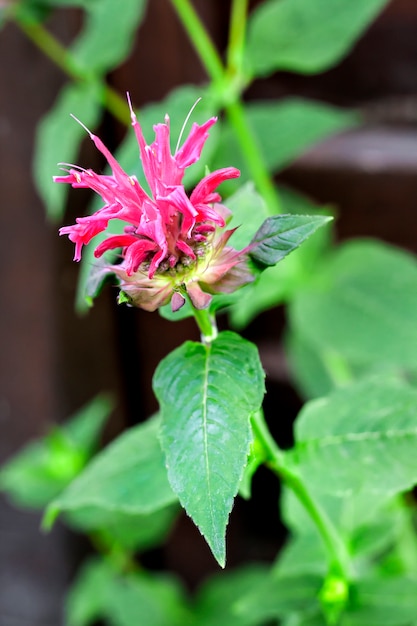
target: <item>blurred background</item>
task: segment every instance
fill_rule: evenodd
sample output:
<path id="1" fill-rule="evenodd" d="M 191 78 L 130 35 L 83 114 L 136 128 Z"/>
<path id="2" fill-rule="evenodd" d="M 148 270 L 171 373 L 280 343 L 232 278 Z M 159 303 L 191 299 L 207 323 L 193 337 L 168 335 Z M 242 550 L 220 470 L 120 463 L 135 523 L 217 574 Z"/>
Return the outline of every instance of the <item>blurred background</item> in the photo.
<path id="1" fill-rule="evenodd" d="M 116 291 L 108 286 L 87 315 L 80 318 L 73 310 L 78 268 L 72 261 L 72 244 L 57 235 L 59 225 L 48 221 L 32 180 L 33 145 L 38 122 L 50 108 L 66 77 L 12 24 L 7 24 L 0 33 L 0 188 L 2 194 L 0 216 L 1 300 L 0 323 L 0 464 L 18 451 L 26 442 L 45 433 L 51 423 L 64 420 L 101 390 L 114 392 L 117 405 L 103 439 L 109 440 L 124 428 L 150 415 L 157 406 L 150 387 L 153 372 L 160 359 L 185 339 L 199 336 L 191 320 L 173 324 L 157 315 L 116 305 Z M 354 236 L 373 236 L 416 252 L 417 168 L 417 5 L 415 0 L 392 0 L 350 53 L 337 67 L 320 75 L 308 77 L 282 72 L 252 84 L 245 97 L 267 99 L 295 95 L 361 111 L 366 124 L 331 138 L 314 147 L 278 176 L 280 181 L 338 209 L 337 235 L 341 240 Z M 0 625 L 5 626 L 55 626 L 59 624 L 64 593 L 83 554 L 90 548 L 58 523 L 48 536 L 39 531 L 40 516 L 21 511 L 2 499 L 0 503 Z M 177 84 L 205 82 L 205 74 L 167 0 L 151 0 L 131 56 L 107 80 L 123 94 L 128 89 L 137 107 L 162 98 Z M 249 503 L 238 500 L 231 518 L 228 541 L 230 567 L 249 558 L 272 559 L 285 536 L 273 503 L 263 501 L 262 492 L 271 488 L 261 470 L 256 477 L 255 499 Z M 301 403 L 289 383 L 280 343 L 283 315 L 280 309 L 261 314 L 243 333 L 258 343 L 268 375 L 268 403 L 279 402 L 287 418 L 276 435 L 283 446 L 291 440 L 291 423 Z M 167 547 L 144 557 L 150 567 L 164 567 L 178 572 L 191 588 L 217 567 L 197 531 L 185 517 L 178 522 Z M 196 0 L 194 4 L 221 50 L 227 37 L 228 2 L 221 0 Z M 74 9 L 59 9 L 48 19 L 48 27 L 62 43 L 70 43 L 80 27 L 80 13 Z M 111 149 L 126 131 L 112 118 L 106 115 L 98 133 Z M 70 194 L 65 223 L 72 223 L 83 200 Z M 93 165 L 97 156 L 89 143 L 85 142 L 81 161 Z"/>

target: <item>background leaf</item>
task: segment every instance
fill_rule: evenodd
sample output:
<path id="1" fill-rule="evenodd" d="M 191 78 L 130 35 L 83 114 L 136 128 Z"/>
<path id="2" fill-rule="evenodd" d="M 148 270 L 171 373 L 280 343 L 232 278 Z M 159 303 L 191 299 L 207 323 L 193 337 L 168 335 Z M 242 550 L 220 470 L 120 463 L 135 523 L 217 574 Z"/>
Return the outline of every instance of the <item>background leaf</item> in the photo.
<path id="1" fill-rule="evenodd" d="M 334 354 L 340 363 L 344 360 L 351 373 L 392 369 L 414 371 L 417 365 L 417 325 L 413 322 L 417 317 L 417 258 L 409 253 L 381 242 L 369 240 L 354 240 L 340 246 L 323 259 L 322 265 L 316 269 L 309 283 L 297 291 L 289 307 L 290 331 L 301 336 L 301 341 L 306 344 L 308 349 L 316 351 L 319 359 L 326 363 Z M 293 375 L 298 376 L 295 367 Z"/>
<path id="2" fill-rule="evenodd" d="M 214 555 L 222 566 L 225 561 L 225 530 L 246 462 L 251 439 L 250 414 L 261 407 L 264 390 L 264 376 L 256 347 L 236 334 L 226 330 L 209 345 L 193 342 L 187 342 L 170 354 L 159 365 L 154 376 L 154 390 L 160 403 L 162 416 L 161 433 L 161 442 L 165 453 L 170 483 L 181 503 L 205 537 Z"/>
<path id="3" fill-rule="evenodd" d="M 258 564 L 250 564 L 233 571 L 233 570 L 212 576 L 198 589 L 194 605 L 194 613 L 196 625 L 201 626 L 218 626 L 222 624 L 229 626 L 254 626 L 264 623 L 256 617 L 254 618 L 244 612 L 238 610 L 239 601 L 245 598 L 248 593 L 256 586 L 261 585 L 269 576 L 269 569 L 266 565 Z"/>
<path id="4" fill-rule="evenodd" d="M 129 53 L 133 43 L 135 34 L 144 15 L 146 6 L 146 0 L 123 0 L 123 6 L 113 0 L 93 1 L 85 5 L 88 7 L 84 28 L 71 48 L 71 53 L 75 63 L 89 72 L 102 75 L 129 57 Z"/>
<path id="5" fill-rule="evenodd" d="M 33 508 L 43 508 L 65 488 L 82 469 L 98 446 L 101 431 L 113 407 L 112 402 L 108 396 L 100 395 L 74 415 L 65 425 L 54 427 L 44 439 L 29 444 L 3 466 L 0 471 L 0 489 L 6 492 L 13 501 L 21 506 Z"/>
<path id="6" fill-rule="evenodd" d="M 60 512 L 88 510 L 90 515 L 95 508 L 98 516 L 101 512 L 121 512 L 133 515 L 147 515 L 177 501 L 168 483 L 162 452 L 158 439 L 159 420 L 154 418 L 124 432 L 96 456 L 80 476 L 49 507 L 46 516 L 46 525 L 49 525 Z"/>
<path id="7" fill-rule="evenodd" d="M 333 0 L 331 5 L 325 0 L 270 0 L 260 4 L 250 17 L 248 28 L 248 39 L 246 53 L 246 62 L 249 73 L 258 76 L 264 76 L 276 70 L 286 70 L 308 74 L 326 71 L 347 54 L 360 36 L 386 5 L 389 0 Z"/>
<path id="8" fill-rule="evenodd" d="M 192 623 L 190 613 L 186 606 L 185 595 L 181 587 L 173 577 L 146 573 L 119 575 L 105 560 L 91 559 L 82 568 L 67 597 L 66 610 L 66 625 L 71 626 L 89 626 L 102 617 L 113 626 L 129 626 L 143 624 L 147 626 L 186 626 Z"/>
<path id="9" fill-rule="evenodd" d="M 33 158 L 34 176 L 38 191 L 44 203 L 48 217 L 54 220 L 62 220 L 65 209 L 65 199 L 68 189 L 67 185 L 53 183 L 52 177 L 59 174 L 58 163 L 73 163 L 76 159 L 81 142 L 86 136 L 86 131 L 75 120 L 71 119 L 70 114 L 74 115 L 92 130 L 99 121 L 101 113 L 101 104 L 103 87 L 98 81 L 90 83 L 70 84 L 62 89 L 53 107 L 42 119 L 37 128 L 34 159 Z"/>
<path id="10" fill-rule="evenodd" d="M 417 481 L 417 466 L 415 462 L 414 452 L 417 441 L 417 390 L 394 378 L 376 378 L 372 380 L 364 380 L 345 388 L 333 392 L 327 397 L 311 401 L 304 405 L 296 421 L 295 434 L 296 443 L 293 455 L 306 482 L 318 490 L 341 496 L 357 492 L 383 493 L 389 495 L 410 489 Z"/>
<path id="11" fill-rule="evenodd" d="M 358 124 L 358 118 L 356 114 L 339 108 L 324 104 L 295 98 L 291 98 L 286 100 L 277 102 L 266 101 L 250 102 L 246 104 L 245 111 L 246 121 L 257 141 L 264 161 L 267 167 L 271 172 L 276 172 L 286 166 L 312 146 L 328 136 L 352 127 Z M 232 127 L 224 120 L 217 149 L 210 164 L 211 169 L 232 165 L 241 171 L 241 183 L 250 180 L 251 175 Z M 228 194 L 237 187 L 225 181 L 222 189 Z"/>

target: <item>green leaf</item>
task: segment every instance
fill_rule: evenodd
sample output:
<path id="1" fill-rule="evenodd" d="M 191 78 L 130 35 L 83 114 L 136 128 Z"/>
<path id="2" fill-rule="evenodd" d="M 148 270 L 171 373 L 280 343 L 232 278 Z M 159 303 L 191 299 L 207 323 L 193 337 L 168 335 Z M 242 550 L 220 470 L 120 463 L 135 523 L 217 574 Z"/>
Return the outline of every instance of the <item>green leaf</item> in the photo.
<path id="1" fill-rule="evenodd" d="M 99 618 L 106 614 L 105 604 L 106 600 L 113 591 L 112 586 L 115 574 L 108 562 L 94 557 L 83 564 L 78 574 L 67 595 L 65 603 L 65 622 L 66 626 L 89 626 L 96 622 Z"/>
<path id="2" fill-rule="evenodd" d="M 294 98 L 278 102 L 262 101 L 248 103 L 245 107 L 246 123 L 256 139 L 265 164 L 269 171 L 274 172 L 281 170 L 309 148 L 329 136 L 357 125 L 358 119 L 356 115 L 345 110 L 320 103 Z M 210 164 L 211 169 L 232 165 L 241 171 L 241 183 L 250 180 L 252 176 L 233 129 L 226 120 L 222 126 L 222 130 L 216 151 Z M 236 190 L 236 183 L 225 182 L 222 187 L 224 193 L 229 194 Z"/>
<path id="3" fill-rule="evenodd" d="M 88 510 L 91 516 L 91 509 L 96 509 L 96 513 L 117 512 L 133 515 L 148 515 L 177 500 L 168 483 L 162 452 L 158 439 L 159 419 L 154 418 L 126 431 L 95 457 L 85 470 L 48 508 L 45 519 L 45 525 L 49 527 L 60 512 Z"/>
<path id="4" fill-rule="evenodd" d="M 81 142 L 86 136 L 85 130 L 76 122 L 70 118 L 70 114 L 74 115 L 90 128 L 94 128 L 99 120 L 101 112 L 101 102 L 103 85 L 99 83 L 83 83 L 81 84 L 70 84 L 62 89 L 53 108 L 42 119 L 37 128 L 34 159 L 34 176 L 38 191 L 44 203 L 48 217 L 54 220 L 61 220 L 64 214 L 67 185 L 53 183 L 52 176 L 58 174 L 57 163 L 73 163 L 78 153 Z"/>
<path id="5" fill-rule="evenodd" d="M 365 380 L 334 392 L 327 397 L 308 402 L 301 411 L 296 421 L 295 432 L 296 445 L 293 454 L 306 481 L 318 490 L 341 496 L 358 492 L 382 493 L 387 496 L 409 489 L 417 482 L 417 469 L 414 458 L 415 447 L 417 443 L 417 390 L 396 379 L 390 378 L 377 378 L 372 380 Z"/>
<path id="6" fill-rule="evenodd" d="M 342 620 L 342 626 L 408 626 L 415 623 L 417 612 L 417 579 L 402 576 L 397 578 L 380 578 L 376 577 L 360 580 L 351 590 L 352 600 L 348 609 Z"/>
<path id="7" fill-rule="evenodd" d="M 112 408 L 112 403 L 108 397 L 100 395 L 77 413 L 74 417 L 61 427 L 55 426 L 44 439 L 31 443 L 4 465 L 0 472 L 0 489 L 6 492 L 13 501 L 21 506 L 32 508 L 43 508 L 65 488 L 82 469 L 97 447 L 100 434 L 104 424 Z"/>
<path id="8" fill-rule="evenodd" d="M 414 370 L 417 365 L 417 323 L 417 264 L 416 257 L 404 251 L 378 241 L 366 240 L 355 240 L 340 246 L 324 258 L 321 267 L 316 268 L 311 280 L 296 292 L 289 308 L 290 327 L 298 334 L 324 359 L 333 354 L 339 355 L 350 368 L 361 366 L 362 370 L 393 367 Z"/>
<path id="9" fill-rule="evenodd" d="M 286 357 L 292 380 L 297 390 L 302 397 L 306 399 L 310 399 L 327 395 L 334 387 L 336 382 L 333 375 L 333 368 L 330 372 L 325 362 L 324 355 L 320 355 L 308 342 L 302 335 L 287 328 L 285 332 L 284 344 Z"/>
<path id="10" fill-rule="evenodd" d="M 80 508 L 65 514 L 65 523 L 72 527 L 82 531 L 87 534 L 93 533 L 97 536 L 103 534 L 106 543 L 110 543 L 131 551 L 138 551 L 153 548 L 164 543 L 179 512 L 179 507 L 177 503 L 166 506 L 146 515 L 134 513 L 115 511 L 104 509 L 100 506 L 93 506 Z"/>
<path id="11" fill-rule="evenodd" d="M 293 613 L 308 614 L 319 609 L 317 596 L 322 584 L 322 578 L 314 575 L 286 576 L 279 576 L 272 572 L 270 576 L 257 585 L 236 603 L 236 611 L 251 621 L 248 623 L 263 624 L 268 620 L 272 620 L 278 618 L 282 619 Z"/>
<path id="12" fill-rule="evenodd" d="M 160 363 L 154 376 L 154 389 L 161 406 L 162 419 L 161 430 L 161 442 L 166 458 L 170 483 L 181 503 L 205 537 L 216 559 L 223 567 L 225 560 L 225 531 L 230 511 L 241 480 L 251 441 L 250 415 L 261 407 L 264 391 L 264 376 L 256 347 L 236 334 L 226 330 L 209 345 L 193 342 L 187 342 L 173 352 Z"/>
<path id="13" fill-rule="evenodd" d="M 195 602 L 194 614 L 197 626 L 218 626 L 222 624 L 229 626 L 255 626 L 262 623 L 237 610 L 238 603 L 247 596 L 253 588 L 261 585 L 268 578 L 269 570 L 265 565 L 257 564 L 250 564 L 242 567 L 234 571 L 226 572 L 212 576 L 198 590 Z"/>
<path id="14" fill-rule="evenodd" d="M 87 6 L 86 23 L 76 41 L 71 48 L 71 54 L 75 63 L 89 72 L 102 75 L 114 68 L 120 63 L 128 58 L 136 32 L 145 12 L 146 0 L 123 0 L 123 6 L 122 11 L 119 4 L 113 0 L 91 1 Z"/>
<path id="15" fill-rule="evenodd" d="M 162 575 L 136 574 L 118 575 L 105 560 L 92 559 L 84 565 L 68 595 L 66 605 L 66 626 L 90 626 L 101 618 L 113 626 L 130 626 L 142 624 L 149 626 L 186 626 L 191 623 L 190 613 L 186 606 L 183 590 L 174 578 Z"/>
<path id="16" fill-rule="evenodd" d="M 277 215 L 272 217 L 268 217 L 254 236 L 251 242 L 252 247 L 250 253 L 251 258 L 262 268 L 275 265 L 284 258 L 291 252 L 297 248 L 319 228 L 333 219 L 328 216 L 288 215 Z"/>
<path id="17" fill-rule="evenodd" d="M 175 579 L 167 575 L 150 576 L 146 573 L 127 576 L 123 579 L 119 578 L 115 582 L 111 595 L 107 598 L 108 614 L 114 626 L 130 626 L 142 624 L 148 626 L 187 626 L 192 624 L 191 614 L 186 605 L 183 590 Z"/>
<path id="18" fill-rule="evenodd" d="M 255 232 L 259 229 L 268 216 L 267 208 L 264 200 L 260 194 L 256 191 L 252 182 L 247 182 L 241 186 L 233 195 L 227 198 L 227 208 L 233 213 L 227 225 L 228 228 L 237 228 L 230 239 L 230 243 L 235 249 L 240 250 L 246 247 L 250 242 Z"/>
<path id="19" fill-rule="evenodd" d="M 243 328 L 261 312 L 293 299 L 293 294 L 299 290 L 305 282 L 309 282 L 317 264 L 321 262 L 323 256 L 329 247 L 332 230 L 330 225 L 325 228 L 321 228 L 312 236 L 305 241 L 295 255 L 291 255 L 277 265 L 266 269 L 258 277 L 256 281 L 236 293 L 238 302 L 230 309 L 230 321 L 234 328 Z M 279 191 L 285 213 L 298 214 L 320 214 L 329 212 L 328 207 L 318 207 L 307 198 L 282 186 Z M 264 219 L 263 214 L 259 213 L 260 224 Z"/>
<path id="20" fill-rule="evenodd" d="M 249 73 L 258 76 L 265 76 L 277 70 L 286 70 L 306 74 L 322 72 L 337 64 L 350 50 L 363 33 L 386 5 L 389 0 L 332 0 L 331 8 L 327 0 L 270 0 L 262 3 L 252 14 L 248 24 L 248 37 L 246 53 L 246 62 Z"/>

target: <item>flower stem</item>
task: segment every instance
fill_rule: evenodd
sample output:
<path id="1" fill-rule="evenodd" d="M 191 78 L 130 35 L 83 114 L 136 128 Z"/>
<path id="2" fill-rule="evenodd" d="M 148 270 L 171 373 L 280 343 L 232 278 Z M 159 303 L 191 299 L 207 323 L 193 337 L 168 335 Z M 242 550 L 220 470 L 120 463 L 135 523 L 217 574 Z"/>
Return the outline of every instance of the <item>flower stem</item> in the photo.
<path id="1" fill-rule="evenodd" d="M 299 475 L 289 468 L 286 461 L 284 452 L 279 448 L 272 437 L 264 420 L 262 412 L 258 411 L 252 418 L 252 425 L 255 436 L 262 445 L 266 456 L 265 464 L 281 478 L 294 493 L 314 523 L 321 537 L 326 548 L 329 560 L 329 571 L 349 582 L 351 575 L 351 567 L 349 555 L 342 539 L 326 513 L 312 497 Z"/>
<path id="2" fill-rule="evenodd" d="M 192 307 L 194 317 L 199 328 L 201 333 L 201 339 L 203 344 L 208 344 L 215 340 L 218 335 L 218 331 L 216 321 L 214 316 L 210 314 L 208 310 L 206 309 L 199 310 Z"/>
<path id="3" fill-rule="evenodd" d="M 223 64 L 215 46 L 202 22 L 193 7 L 189 0 L 170 0 L 197 53 L 201 61 L 209 76 L 214 83 L 223 81 L 224 73 Z"/>
<path id="4" fill-rule="evenodd" d="M 245 33 L 247 8 L 247 0 L 233 0 L 231 16 L 228 50 L 228 70 L 226 71 L 215 47 L 199 17 L 188 0 L 171 0 L 179 18 L 187 34 L 213 83 L 214 91 L 218 91 L 219 100 L 224 106 L 232 127 L 235 133 L 257 189 L 264 198 L 271 215 L 282 212 L 277 192 L 272 181 L 255 137 L 248 126 L 240 96 L 245 81 L 241 80 L 241 65 L 243 58 L 244 37 Z"/>
<path id="5" fill-rule="evenodd" d="M 76 82 L 82 82 L 86 83 L 101 80 L 101 77 L 88 73 L 78 65 L 69 51 L 50 33 L 38 22 L 24 20 L 15 15 L 14 20 L 17 25 L 26 36 L 56 65 L 68 76 Z M 111 114 L 122 123 L 128 125 L 130 119 L 128 114 L 126 101 L 121 97 L 119 93 L 103 82 L 103 101 L 102 103 Z"/>
<path id="6" fill-rule="evenodd" d="M 248 7 L 248 0 L 233 0 L 231 8 L 227 55 L 227 68 L 229 75 L 241 75 L 242 73 L 243 54 L 244 50 L 245 36 Z"/>
<path id="7" fill-rule="evenodd" d="M 268 210 L 271 215 L 282 213 L 281 206 L 277 191 L 269 174 L 256 139 L 247 122 L 243 104 L 239 99 L 226 105 L 226 112 L 240 145 L 243 154 L 250 169 L 253 180 L 259 192 L 263 197 L 266 203 Z"/>

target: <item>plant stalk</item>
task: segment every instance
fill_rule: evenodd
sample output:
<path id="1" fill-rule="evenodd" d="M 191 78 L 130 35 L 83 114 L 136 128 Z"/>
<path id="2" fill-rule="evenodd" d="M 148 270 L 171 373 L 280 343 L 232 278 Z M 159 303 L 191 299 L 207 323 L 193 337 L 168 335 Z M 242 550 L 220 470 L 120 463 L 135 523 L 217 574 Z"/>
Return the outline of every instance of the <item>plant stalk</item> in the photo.
<path id="1" fill-rule="evenodd" d="M 19 20 L 18 16 L 14 16 L 15 22 L 22 32 L 57 66 L 69 77 L 75 82 L 88 83 L 96 81 L 101 78 L 87 72 L 77 65 L 70 52 L 49 32 L 39 23 L 31 22 L 30 23 L 24 20 Z M 119 93 L 107 84 L 103 82 L 102 88 L 103 98 L 102 104 L 115 118 L 125 125 L 129 125 L 130 119 L 128 114 L 126 101 L 121 97 Z"/>
<path id="2" fill-rule="evenodd" d="M 223 64 L 215 46 L 210 37 L 204 25 L 189 0 L 170 0 L 181 22 L 201 61 L 210 79 L 215 83 L 223 81 L 224 73 Z"/>
<path id="3" fill-rule="evenodd" d="M 252 424 L 255 436 L 262 445 L 266 455 L 265 464 L 290 487 L 314 523 L 322 539 L 327 551 L 329 560 L 329 569 L 333 575 L 338 575 L 346 581 L 351 580 L 351 565 L 350 558 L 344 543 L 333 524 L 325 512 L 313 498 L 301 478 L 287 466 L 284 453 L 277 445 L 272 437 L 264 420 L 262 413 L 260 411 L 252 418 Z"/>
<path id="4" fill-rule="evenodd" d="M 218 331 L 216 321 L 214 316 L 210 314 L 208 310 L 206 309 L 199 310 L 192 307 L 194 317 L 197 324 L 200 330 L 201 334 L 201 341 L 205 344 L 209 344 L 216 339 L 218 335 Z"/>

